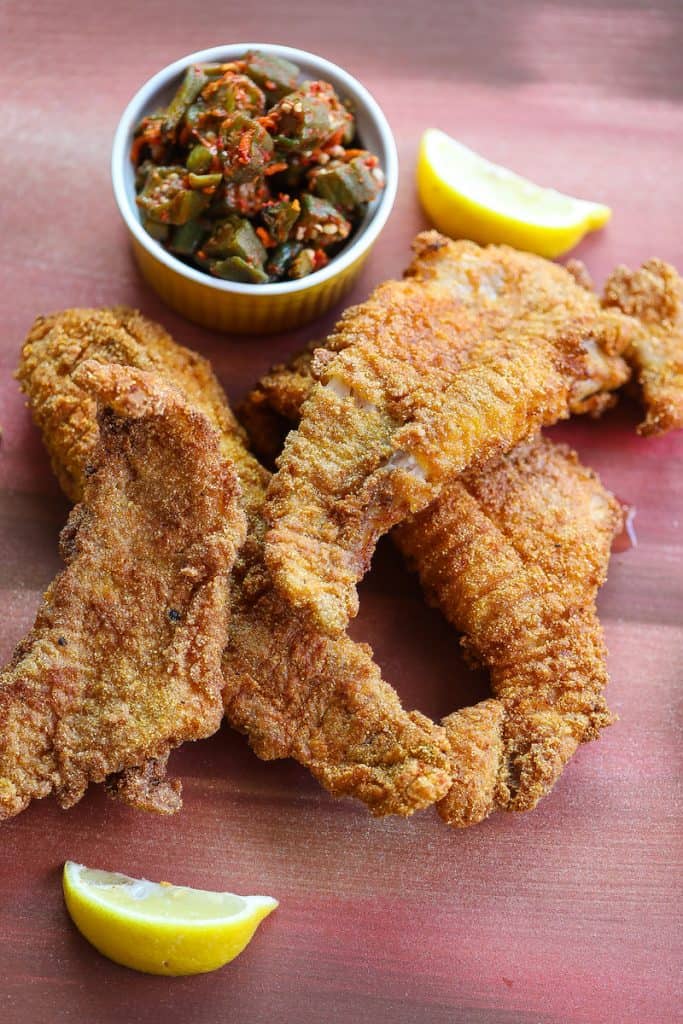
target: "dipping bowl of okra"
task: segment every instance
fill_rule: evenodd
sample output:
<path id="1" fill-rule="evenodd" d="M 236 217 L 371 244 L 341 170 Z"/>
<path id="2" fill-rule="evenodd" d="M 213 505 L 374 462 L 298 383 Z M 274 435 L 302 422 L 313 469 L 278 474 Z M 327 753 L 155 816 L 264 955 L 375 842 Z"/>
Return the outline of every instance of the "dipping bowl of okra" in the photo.
<path id="1" fill-rule="evenodd" d="M 165 302 L 181 314 L 209 328 L 234 333 L 268 333 L 295 328 L 325 313 L 351 286 L 390 214 L 397 188 L 398 162 L 394 137 L 378 104 L 358 80 L 333 63 L 305 51 L 271 44 L 245 43 L 203 50 L 176 61 L 151 78 L 132 98 L 117 127 L 112 154 L 112 178 L 116 202 L 130 234 L 140 271 Z"/>

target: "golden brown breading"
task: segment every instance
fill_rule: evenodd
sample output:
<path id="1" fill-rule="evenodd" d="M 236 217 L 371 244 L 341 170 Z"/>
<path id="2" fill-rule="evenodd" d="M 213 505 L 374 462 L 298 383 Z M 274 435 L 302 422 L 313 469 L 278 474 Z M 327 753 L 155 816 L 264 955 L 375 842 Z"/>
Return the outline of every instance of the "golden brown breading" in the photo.
<path id="1" fill-rule="evenodd" d="M 439 498 L 413 520 L 395 529 L 393 535 L 420 576 L 430 598 L 465 637 L 464 646 L 472 658 L 490 669 L 494 692 L 505 698 L 485 701 L 447 717 L 444 721 L 452 748 L 453 787 L 439 808 L 446 821 L 461 826 L 475 823 L 496 809 L 530 810 L 550 788 L 580 741 L 592 738 L 611 719 L 600 694 L 607 681 L 605 651 L 594 602 L 598 584 L 604 579 L 612 533 L 621 521 L 619 506 L 569 450 L 540 439 L 517 446 L 510 454 L 447 485 Z M 283 440 L 282 423 L 295 426 L 298 412 L 312 384 L 312 347 L 287 365 L 274 367 L 250 393 L 241 410 L 245 427 L 256 424 L 255 450 L 276 454 Z M 523 709 L 515 708 L 515 701 L 538 686 L 539 708 L 527 699 Z M 569 722 L 567 708 L 570 697 L 582 711 Z"/>
<path id="2" fill-rule="evenodd" d="M 261 757 L 293 757 L 309 767 L 322 784 L 337 795 L 352 795 L 364 800 L 375 814 L 408 814 L 439 799 L 449 790 L 448 747 L 444 731 L 417 713 L 406 713 L 392 688 L 383 680 L 368 648 L 344 638 L 326 638 L 274 591 L 263 561 L 263 536 L 266 529 L 262 514 L 267 474 L 244 446 L 219 386 L 207 366 L 165 336 L 163 352 L 155 344 L 162 330 L 137 315 L 103 311 L 68 311 L 50 318 L 47 332 L 38 327 L 40 349 L 36 349 L 34 328 L 24 349 L 19 373 L 37 423 L 41 426 L 61 478 L 62 451 L 68 461 L 70 486 L 78 490 L 88 456 L 86 446 L 74 444 L 78 430 L 91 429 L 74 374 L 79 356 L 74 339 L 91 338 L 87 352 L 105 362 L 111 358 L 127 358 L 119 345 L 114 351 L 107 340 L 114 327 L 126 332 L 132 316 L 136 325 L 132 359 L 145 361 L 145 338 L 149 336 L 156 353 L 155 369 L 163 374 L 167 363 L 174 383 L 193 397 L 191 385 L 200 365 L 208 395 L 218 396 L 203 408 L 223 432 L 240 479 L 249 526 L 248 537 L 238 559 L 232 583 L 231 618 L 223 663 L 225 707 L 229 722 L 246 733 Z M 68 395 L 74 410 L 83 408 L 86 424 L 74 413 L 62 428 L 54 412 L 63 395 Z M 140 778 L 133 772 L 127 778 L 123 796 L 135 795 Z"/>
<path id="3" fill-rule="evenodd" d="M 287 434 L 298 426 L 302 404 L 310 394 L 315 382 L 313 367 L 316 350 L 322 347 L 320 342 L 312 342 L 285 364 L 276 364 L 262 377 L 237 408 L 237 417 L 247 433 L 251 449 L 268 465 L 274 465 L 284 445 Z M 589 395 L 574 394 L 570 403 L 570 413 L 575 414 L 587 413 L 596 417 L 616 403 L 616 389 L 625 383 L 624 363 L 617 359 L 603 359 L 598 356 L 592 369 Z"/>
<path id="4" fill-rule="evenodd" d="M 320 343 L 313 343 L 293 357 L 288 364 L 278 364 L 262 377 L 236 409 L 237 416 L 247 434 L 251 447 L 268 466 L 273 466 L 282 449 L 287 433 L 299 423 L 301 406 L 308 396 L 314 383 L 312 364 L 315 349 L 320 347 Z"/>
<path id="5" fill-rule="evenodd" d="M 76 308 L 36 319 L 24 343 L 16 376 L 27 396 L 32 415 L 42 434 L 60 485 L 72 502 L 81 499 L 82 469 L 97 438 L 94 398 L 77 386 L 72 377 L 74 368 L 88 358 L 106 364 L 117 364 L 160 373 L 168 381 L 179 387 L 193 406 L 205 415 L 218 428 L 224 457 L 234 462 L 243 461 L 244 435 L 227 403 L 209 362 L 197 353 L 177 344 L 160 325 L 141 316 L 137 311 L 122 307 L 110 309 L 90 309 Z M 240 467 L 240 479 L 245 499 L 254 488 L 259 493 L 268 477 L 265 471 L 252 459 Z"/>
<path id="6" fill-rule="evenodd" d="M 384 681 L 368 647 L 343 636 L 331 638 L 312 627 L 307 616 L 288 605 L 268 580 L 263 593 L 250 598 L 248 587 L 241 590 L 242 601 L 236 601 L 224 659 L 226 716 L 232 725 L 246 733 L 255 752 L 263 758 L 293 757 L 306 767 L 335 796 L 352 795 L 364 801 L 374 815 L 396 814 L 405 816 L 432 804 L 448 791 L 450 784 L 447 743 L 444 731 L 418 712 L 405 712 L 394 689 Z"/>
<path id="7" fill-rule="evenodd" d="M 86 361 L 73 372 L 72 385 L 100 403 L 99 426 L 99 438 L 75 477 L 84 501 L 72 511 L 60 541 L 66 568 L 49 586 L 32 630 L 18 646 L 11 662 L 0 677 L 0 820 L 18 813 L 32 800 L 54 792 L 63 808 L 79 801 L 89 783 L 152 759 L 163 759 L 171 747 L 215 732 L 222 715 L 221 655 L 228 618 L 228 576 L 246 531 L 236 474 L 222 456 L 216 429 L 174 388 L 139 370 Z M 167 809 L 169 789 L 161 791 L 156 809 Z"/>
<path id="8" fill-rule="evenodd" d="M 617 267 L 607 280 L 602 301 L 605 308 L 617 308 L 641 321 L 644 329 L 635 336 L 625 352 L 625 357 L 632 365 L 636 373 L 646 411 L 646 417 L 638 431 L 644 435 L 660 434 L 672 429 L 683 429 L 683 280 L 672 266 L 658 259 L 651 259 L 634 272 L 623 266 Z"/>
<path id="9" fill-rule="evenodd" d="M 182 808 L 182 785 L 179 779 L 168 779 L 167 774 L 168 753 L 158 758 L 151 759 L 141 766 L 137 765 L 108 776 L 105 782 L 105 788 L 108 795 L 138 809 L 168 815 L 176 813 Z"/>
<path id="10" fill-rule="evenodd" d="M 463 646 L 476 663 L 488 667 L 495 699 L 449 716 L 444 722 L 454 751 L 454 786 L 438 808 L 447 823 L 460 826 L 472 824 L 497 809 L 528 810 L 549 791 L 578 744 L 594 738 L 611 719 L 602 694 L 608 680 L 603 633 L 595 610 L 595 597 L 606 576 L 612 540 L 623 521 L 620 506 L 570 449 L 537 437 L 479 471 L 471 471 L 448 484 L 435 504 L 395 530 L 395 540 L 418 573 L 427 596 L 464 635 Z"/>
<path id="11" fill-rule="evenodd" d="M 618 354 L 628 343 L 638 324 L 618 312 L 607 310 L 562 267 L 505 247 L 481 248 L 470 242 L 452 242 L 432 231 L 418 237 L 415 258 L 404 281 L 381 284 L 366 303 L 346 311 L 325 347 L 314 356 L 314 375 L 319 379 L 304 405 L 299 430 L 290 434 L 269 487 L 265 510 L 271 528 L 266 539 L 266 560 L 277 584 L 292 603 L 311 612 L 321 627 L 332 633 L 342 630 L 357 610 L 356 583 L 365 573 L 379 535 L 433 501 L 448 478 L 508 450 L 542 425 L 567 416 L 573 404 L 589 405 L 597 387 L 593 376 L 607 364 L 615 384 L 629 375 Z"/>

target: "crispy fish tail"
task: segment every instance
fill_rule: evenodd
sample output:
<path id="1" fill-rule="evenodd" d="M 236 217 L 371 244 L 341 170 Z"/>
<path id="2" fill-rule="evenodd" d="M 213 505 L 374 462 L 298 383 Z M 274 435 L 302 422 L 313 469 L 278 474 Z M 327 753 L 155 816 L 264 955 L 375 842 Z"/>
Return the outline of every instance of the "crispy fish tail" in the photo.
<path id="1" fill-rule="evenodd" d="M 232 725 L 246 733 L 257 754 L 263 758 L 292 757 L 311 770 L 314 776 L 335 796 L 354 796 L 366 803 L 374 815 L 395 814 L 406 815 L 431 804 L 445 794 L 450 786 L 448 747 L 443 730 L 416 712 L 406 714 L 394 690 L 382 678 L 368 648 L 345 637 L 331 638 L 312 628 L 304 615 L 288 607 L 271 587 L 252 604 L 246 602 L 235 609 L 224 659 L 226 713 Z"/>

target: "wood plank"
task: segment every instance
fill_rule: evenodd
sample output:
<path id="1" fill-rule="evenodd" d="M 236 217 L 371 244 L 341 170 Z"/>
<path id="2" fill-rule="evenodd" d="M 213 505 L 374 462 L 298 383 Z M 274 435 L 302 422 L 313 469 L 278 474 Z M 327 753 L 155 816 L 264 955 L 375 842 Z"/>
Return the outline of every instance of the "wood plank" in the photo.
<path id="1" fill-rule="evenodd" d="M 0 1016 L 6 1024 L 212 1023 L 219 1019 L 276 1024 L 389 1024 L 661 1024 L 680 1018 L 680 719 L 675 718 L 683 647 L 683 437 L 646 441 L 633 434 L 638 411 L 627 404 L 601 422 L 565 424 L 554 433 L 573 442 L 619 496 L 637 506 L 638 548 L 616 555 L 600 603 L 611 653 L 610 702 L 621 718 L 601 741 L 580 750 L 553 794 L 530 816 L 500 816 L 464 833 L 449 832 L 430 811 L 406 821 L 373 821 L 355 804 L 332 801 L 295 763 L 261 763 L 231 730 L 175 753 L 172 766 L 185 779 L 185 809 L 176 820 L 145 817 L 111 803 L 95 788 L 68 814 L 45 800 L 0 829 Z M 149 75 L 179 55 L 217 42 L 266 37 L 321 52 L 359 76 L 375 92 L 398 136 L 402 174 L 396 208 L 352 297 L 358 299 L 405 264 L 411 236 L 424 224 L 415 196 L 412 171 L 421 131 L 433 125 L 545 184 L 611 203 L 616 213 L 610 226 L 578 249 L 599 283 L 616 262 L 638 263 L 654 254 L 682 266 L 683 8 L 673 0 L 580 3 L 563 0 L 445 4 L 440 0 L 374 5 L 354 0 L 336 6 L 266 0 L 255 10 L 207 0 L 196 10 L 177 0 L 115 3 L 4 0 L 1 10 L 0 123 L 2 321 L 0 325 L 0 587 L 3 611 L 0 656 L 7 656 L 31 621 L 42 590 L 59 565 L 55 542 L 67 510 L 12 376 L 22 338 L 36 314 L 72 305 L 133 304 L 212 359 L 232 399 L 237 399 L 270 363 L 330 327 L 336 315 L 288 336 L 260 339 L 225 338 L 187 324 L 161 305 L 137 276 L 111 193 L 108 164 L 112 134 L 125 102 Z M 58 871 L 65 858 L 192 885 L 274 893 L 282 902 L 243 957 L 217 975 L 173 981 L 137 976 L 102 959 L 73 931 L 63 910 Z M 362 592 L 362 610 L 353 635 L 371 642 L 384 669 L 408 703 L 436 716 L 479 697 L 486 681 L 467 672 L 445 623 L 423 605 L 417 587 L 383 543 Z"/>

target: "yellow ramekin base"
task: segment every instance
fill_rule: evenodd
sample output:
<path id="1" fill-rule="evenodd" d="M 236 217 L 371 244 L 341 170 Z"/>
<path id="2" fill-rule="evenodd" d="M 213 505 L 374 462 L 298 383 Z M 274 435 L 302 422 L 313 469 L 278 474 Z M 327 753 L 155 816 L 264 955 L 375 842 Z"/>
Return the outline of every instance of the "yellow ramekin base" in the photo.
<path id="1" fill-rule="evenodd" d="M 331 278 L 298 291 L 276 295 L 258 294 L 258 285 L 249 295 L 219 290 L 187 278 L 163 264 L 152 255 L 133 237 L 132 241 L 134 253 L 141 273 L 163 301 L 184 317 L 209 329 L 236 334 L 256 334 L 277 333 L 301 326 L 322 315 L 348 291 L 358 275 L 369 253 L 369 249 L 362 253 L 357 260 Z"/>

